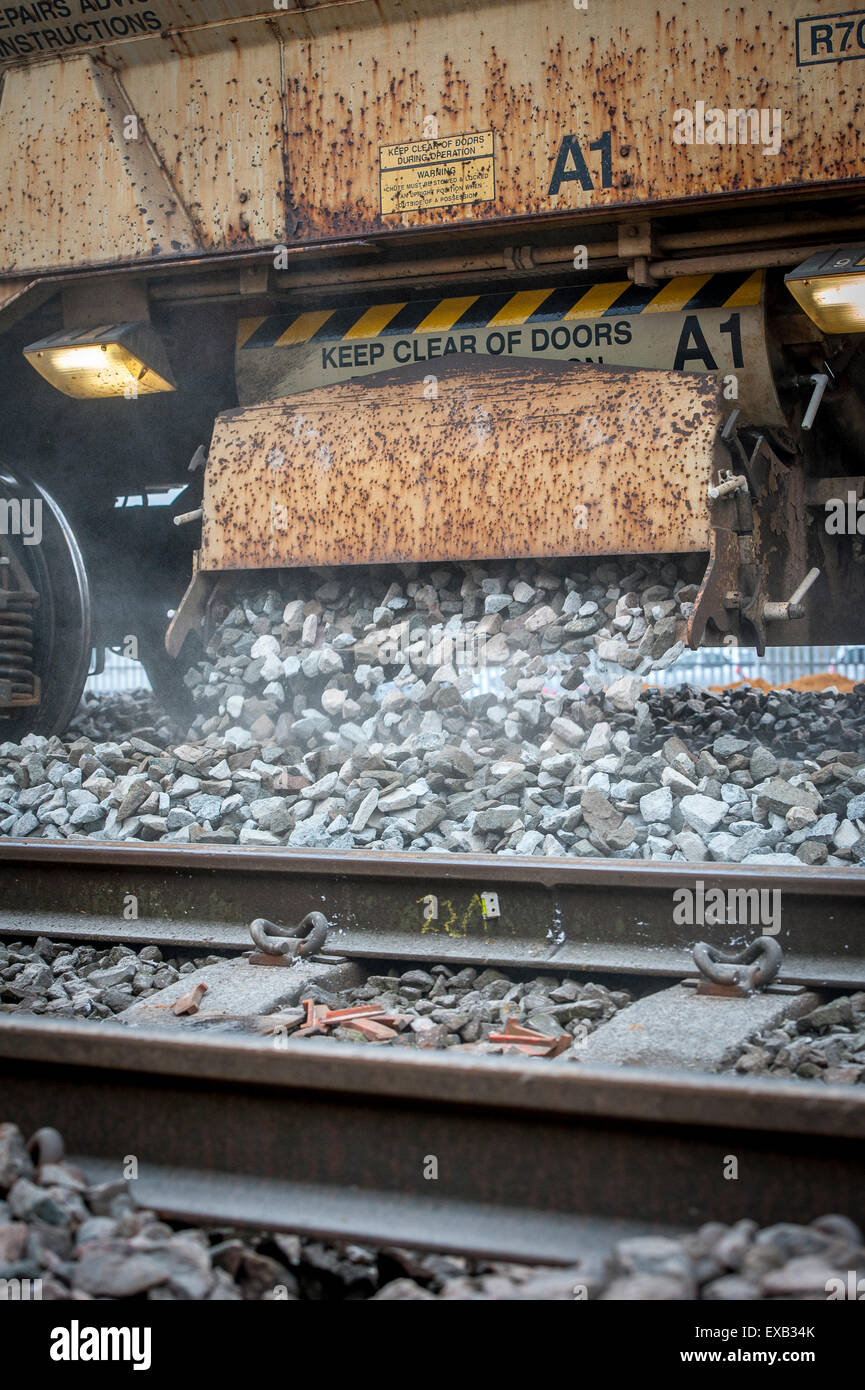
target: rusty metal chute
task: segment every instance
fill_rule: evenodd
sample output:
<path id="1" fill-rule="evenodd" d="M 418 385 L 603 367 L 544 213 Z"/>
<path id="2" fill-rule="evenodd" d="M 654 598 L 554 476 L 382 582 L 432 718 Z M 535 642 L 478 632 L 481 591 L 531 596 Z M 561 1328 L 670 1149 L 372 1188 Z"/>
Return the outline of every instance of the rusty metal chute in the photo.
<path id="1" fill-rule="evenodd" d="M 200 571 L 540 556 L 633 554 L 709 550 L 710 530 L 707 490 L 718 464 L 719 389 L 713 380 L 676 372 L 456 358 L 433 374 L 423 364 L 223 413 L 216 422 L 205 475 Z"/>

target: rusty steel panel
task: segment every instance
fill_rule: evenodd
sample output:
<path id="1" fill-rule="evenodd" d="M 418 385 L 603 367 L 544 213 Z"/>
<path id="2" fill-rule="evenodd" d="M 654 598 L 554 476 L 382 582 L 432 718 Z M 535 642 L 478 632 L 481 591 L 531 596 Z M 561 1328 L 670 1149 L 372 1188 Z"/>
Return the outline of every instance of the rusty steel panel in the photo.
<path id="1" fill-rule="evenodd" d="M 149 219 L 162 220 L 155 188 L 150 188 L 148 206 L 126 168 L 126 151 L 117 145 L 109 112 L 104 105 L 94 64 L 82 58 L 74 62 L 18 69 L 6 74 L 0 108 L 1 166 L 6 174 L 0 182 L 0 265 L 12 271 L 131 259 L 152 254 L 154 242 Z"/>
<path id="2" fill-rule="evenodd" d="M 787 0 L 783 7 L 765 0 L 704 6 L 651 0 L 591 0 L 584 12 L 558 0 L 513 0 L 481 6 L 447 2 L 406 8 L 399 0 L 375 0 L 375 6 L 312 11 L 307 38 L 294 18 L 280 20 L 283 31 L 299 35 L 287 52 L 293 211 L 302 223 L 296 235 L 311 236 L 580 210 L 604 209 L 863 178 L 863 151 L 850 134 L 862 121 L 865 65 L 840 60 L 844 33 L 830 20 L 832 60 L 811 62 L 811 46 L 827 55 L 808 16 L 837 15 L 835 0 Z M 421 166 L 432 157 L 423 148 L 428 129 L 444 142 L 491 133 L 495 188 L 491 199 L 487 177 L 476 179 L 477 201 L 463 203 L 431 196 L 426 210 L 416 207 L 416 188 L 405 194 L 405 211 L 390 211 L 388 174 L 399 142 Z M 747 139 L 728 140 L 730 111 L 757 111 L 757 132 L 745 121 Z M 865 25 L 853 25 L 848 37 L 847 55 L 865 56 Z M 708 143 L 720 135 L 720 123 L 706 124 L 708 111 L 725 112 L 724 143 Z M 692 143 L 678 143 L 687 134 L 686 109 L 692 116 Z M 453 145 L 446 144 L 442 155 L 452 161 Z"/>
<path id="3" fill-rule="evenodd" d="M 141 0 L 126 7 L 118 0 L 109 5 L 103 0 L 52 0 L 51 8 L 37 0 L 35 4 L 18 5 L 0 11 L 0 66 L 38 61 L 57 56 L 70 57 L 108 48 L 113 63 L 121 54 L 124 61 L 135 61 L 138 50 L 148 48 L 186 54 L 205 51 L 214 28 L 260 16 L 271 19 L 276 7 L 264 0 Z M 284 0 L 283 10 L 301 12 L 333 0 Z"/>
<path id="4" fill-rule="evenodd" d="M 293 210 L 302 219 L 305 235 L 367 231 L 380 228 L 620 206 L 863 177 L 862 151 L 851 138 L 852 125 L 861 125 L 865 66 L 851 62 L 808 62 L 814 31 L 798 20 L 838 11 L 834 0 L 790 0 L 781 8 L 768 0 L 701 6 L 634 0 L 591 0 L 583 13 L 557 0 L 515 0 L 489 6 L 442 5 L 434 15 L 384 0 L 385 27 L 347 20 L 339 10 L 316 12 L 309 21 L 317 33 L 293 46 L 288 65 Z M 417 210 L 410 196 L 405 211 L 389 213 L 385 187 L 395 144 L 402 141 L 422 162 L 425 122 L 432 116 L 440 141 L 492 132 L 495 191 L 491 200 Z M 769 143 L 757 142 L 735 143 L 706 143 L 706 110 L 765 110 Z M 692 112 L 694 144 L 677 143 L 687 126 L 673 114 L 688 109 Z M 321 129 L 334 156 L 322 160 Z M 839 58 L 842 31 L 832 43 Z"/>
<path id="5" fill-rule="evenodd" d="M 124 76 L 124 87 L 187 205 L 194 211 L 201 247 L 211 249 L 281 242 L 285 236 L 285 184 L 280 47 L 271 37 L 262 43 L 231 44 L 214 53 L 130 66 Z"/>
<path id="6" fill-rule="evenodd" d="M 695 375 L 604 367 L 502 362 L 491 359 L 454 359 L 432 377 L 422 365 L 221 414 L 216 422 L 205 474 L 201 571 L 503 557 L 626 554 L 706 550 L 710 536 L 706 489 L 718 461 L 715 454 L 721 395 L 715 382 Z"/>
<path id="7" fill-rule="evenodd" d="M 11 147 L 6 184 L 0 182 L 0 265 L 16 272 L 170 256 L 279 240 L 284 230 L 284 179 L 278 46 L 231 48 L 229 52 L 129 68 L 122 75 L 87 57 L 35 68 L 20 68 L 6 74 L 0 117 L 0 141 Z"/>
<path id="8" fill-rule="evenodd" d="M 796 200 L 799 190 L 865 183 L 861 141 L 865 61 L 864 11 L 838 15 L 836 0 L 759 0 L 702 7 L 654 0 L 592 0 L 584 11 L 560 0 L 408 0 L 356 0 L 283 11 L 253 0 L 205 5 L 153 0 L 145 11 L 42 21 L 33 6 L 0 28 L 0 63 L 9 64 L 0 110 L 0 272 L 77 266 L 247 246 L 302 243 L 416 229 L 564 215 L 572 229 L 574 213 L 621 212 L 777 190 Z M 94 43 L 140 119 L 151 148 L 147 157 L 122 149 L 92 75 Z M 162 207 L 152 164 L 162 170 L 177 208 Z M 72 11 L 82 0 L 61 0 Z"/>

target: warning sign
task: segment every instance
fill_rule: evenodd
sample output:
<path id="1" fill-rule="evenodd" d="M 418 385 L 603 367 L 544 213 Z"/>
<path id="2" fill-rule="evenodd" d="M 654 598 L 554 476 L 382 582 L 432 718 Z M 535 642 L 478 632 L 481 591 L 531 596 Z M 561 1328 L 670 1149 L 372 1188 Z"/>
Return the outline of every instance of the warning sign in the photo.
<path id="1" fill-rule="evenodd" d="M 625 279 L 566 287 L 538 286 L 420 300 L 321 307 L 239 320 L 236 363 L 239 400 L 246 405 L 401 367 L 425 362 L 434 376 L 438 361 L 453 354 L 717 373 L 748 423 L 779 424 L 784 421 L 772 380 L 763 307 L 764 270 L 681 276 L 666 283 L 640 287 Z"/>
<path id="2" fill-rule="evenodd" d="M 495 196 L 495 180 L 492 130 L 432 140 L 424 140 L 380 147 L 380 197 L 382 214 L 401 213 L 493 200 Z"/>

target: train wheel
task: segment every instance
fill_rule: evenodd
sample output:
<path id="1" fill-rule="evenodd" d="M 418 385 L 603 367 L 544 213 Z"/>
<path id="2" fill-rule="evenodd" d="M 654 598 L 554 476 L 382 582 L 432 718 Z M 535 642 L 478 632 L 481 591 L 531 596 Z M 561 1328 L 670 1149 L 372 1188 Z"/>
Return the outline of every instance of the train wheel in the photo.
<path id="1" fill-rule="evenodd" d="M 79 704 L 89 667 L 91 652 L 91 606 L 87 574 L 79 546 L 65 514 L 47 491 L 31 480 L 0 469 L 0 501 L 5 509 L 7 534 L 0 536 L 0 685 L 0 739 L 18 741 L 29 732 L 45 735 L 63 732 Z"/>

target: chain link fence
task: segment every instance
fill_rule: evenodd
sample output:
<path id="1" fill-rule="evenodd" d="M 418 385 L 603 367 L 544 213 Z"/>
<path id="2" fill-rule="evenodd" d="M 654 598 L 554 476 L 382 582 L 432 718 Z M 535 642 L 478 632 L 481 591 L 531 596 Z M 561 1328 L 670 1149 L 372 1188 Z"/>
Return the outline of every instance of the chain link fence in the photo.
<path id="1" fill-rule="evenodd" d="M 844 676 L 855 682 L 865 681 L 865 647 L 811 646 L 770 648 L 761 659 L 752 648 L 705 648 L 695 652 L 685 651 L 670 670 L 650 674 L 648 678 L 653 685 L 675 686 L 687 683 L 695 686 L 724 685 L 760 678 L 773 685 L 786 683 L 797 678 L 820 673 Z"/>
<path id="2" fill-rule="evenodd" d="M 686 684 L 697 687 L 732 685 L 742 681 L 761 679 L 772 685 L 782 685 L 800 677 L 825 673 L 846 677 L 854 682 L 865 682 L 865 647 L 813 646 L 809 647 L 781 647 L 770 649 L 762 659 L 751 649 L 722 647 L 701 649 L 697 652 L 685 651 L 669 670 L 648 673 L 646 683 L 655 686 L 674 687 Z M 476 687 L 479 693 L 499 693 L 502 689 L 502 668 L 481 666 L 476 673 Z"/>
<path id="3" fill-rule="evenodd" d="M 676 686 L 685 683 L 697 686 L 726 685 L 759 677 L 772 684 L 782 684 L 798 677 L 823 672 L 845 676 L 854 682 L 865 681 L 865 647 L 836 647 L 774 647 L 761 659 L 751 649 L 706 648 L 696 652 L 685 651 L 670 670 L 650 674 L 648 679 L 653 685 Z M 88 693 L 108 694 L 139 689 L 151 689 L 144 666 L 107 648 L 103 672 L 89 677 L 85 688 Z M 480 667 L 477 672 L 479 690 L 485 692 L 497 689 L 499 669 Z"/>
<path id="4" fill-rule="evenodd" d="M 110 694 L 133 690 L 149 690 L 151 686 L 144 667 L 140 662 L 125 657 L 108 647 L 104 653 L 104 667 L 102 671 L 88 677 L 85 687 L 85 693 Z M 91 659 L 91 668 L 95 665 Z"/>

